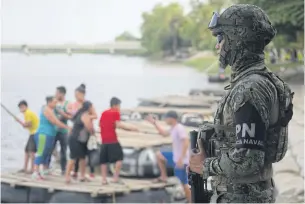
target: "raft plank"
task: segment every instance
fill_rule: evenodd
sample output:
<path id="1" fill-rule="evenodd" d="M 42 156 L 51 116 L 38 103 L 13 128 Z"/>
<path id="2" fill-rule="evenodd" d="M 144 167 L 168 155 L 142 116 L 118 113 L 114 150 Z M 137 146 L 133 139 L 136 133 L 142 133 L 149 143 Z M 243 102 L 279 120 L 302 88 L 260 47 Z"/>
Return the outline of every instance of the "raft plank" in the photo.
<path id="1" fill-rule="evenodd" d="M 134 132 L 118 129 L 116 130 L 119 139 L 133 138 L 139 140 L 139 141 L 143 140 L 147 141 L 148 139 L 151 140 L 156 140 L 163 141 L 167 144 L 169 139 L 170 141 L 170 137 L 165 137 L 159 134 L 157 130 L 155 129 L 148 129 L 145 133 L 145 130 L 141 129 L 139 130 L 143 132 Z M 197 129 L 193 127 L 185 127 L 185 130 L 186 134 L 195 129 Z M 163 128 L 166 130 L 170 130 L 169 126 L 168 128 Z"/>
<path id="2" fill-rule="evenodd" d="M 118 134 L 118 138 L 136 138 L 140 140 L 143 139 L 160 139 L 165 138 L 156 132 L 133 132 L 121 130 L 116 130 L 117 134 Z"/>
<path id="3" fill-rule="evenodd" d="M 130 125 L 135 126 L 141 131 L 139 132 L 143 132 L 146 134 L 159 134 L 156 128 L 151 124 L 147 122 L 135 121 L 129 121 L 123 123 L 127 125 L 132 124 Z M 157 121 L 158 125 L 160 125 L 163 129 L 168 130 L 170 130 L 170 126 L 166 124 L 162 121 Z M 119 135 L 119 136 L 125 134 L 130 134 L 134 133 L 134 132 L 122 130 L 123 129 L 118 129 L 116 130 Z M 184 126 L 185 130 L 188 132 L 193 130 L 195 128 L 193 127 Z"/>
<path id="4" fill-rule="evenodd" d="M 135 126 L 139 128 L 141 130 L 148 130 L 153 132 L 157 132 L 156 128 L 152 124 L 145 120 L 140 120 L 142 121 L 126 121 L 123 123 L 129 126 Z M 157 121 L 160 126 L 165 129 L 169 129 L 171 127 L 168 125 L 163 121 L 159 121 L 161 120 Z"/>
<path id="5" fill-rule="evenodd" d="M 145 128 L 143 127 L 149 127 L 154 128 L 154 126 L 152 124 L 145 120 L 141 120 L 137 121 L 126 121 L 123 123 L 130 124 L 131 124 L 141 128 L 141 127 Z M 165 121 L 158 121 L 158 124 L 165 128 L 168 127 L 170 126 L 168 125 L 167 125 Z"/>
<path id="6" fill-rule="evenodd" d="M 64 184 L 60 185 L 54 185 L 54 182 L 42 181 L 36 182 L 32 180 L 33 181 L 29 181 L 25 179 L 23 180 L 21 180 L 15 183 L 17 187 L 18 186 L 33 187 L 39 188 L 43 188 L 49 190 L 49 189 L 56 190 L 66 191 L 73 192 L 87 193 L 89 194 L 94 193 L 90 189 L 79 186 L 77 186 L 73 184 L 72 183 L 68 185 Z M 4 183 L 10 184 L 11 180 L 15 180 L 11 178 L 11 179 L 8 180 L 8 178 L 1 178 L 1 182 Z M 110 194 L 114 192 L 112 191 L 107 191 L 109 192 L 102 190 L 104 191 L 100 194 Z M 51 186 L 53 187 L 50 187 Z"/>
<path id="7" fill-rule="evenodd" d="M 153 135 L 154 134 L 146 134 L 142 133 L 130 132 L 127 131 L 122 134 L 118 134 L 118 137 L 121 144 L 124 147 L 139 149 L 156 146 L 166 145 L 167 144 L 171 144 L 172 142 L 170 137 L 163 137 L 157 134 Z M 99 143 L 101 143 L 99 134 L 96 134 Z"/>
<path id="8" fill-rule="evenodd" d="M 111 185 L 114 188 L 125 186 L 126 187 L 130 190 L 134 191 L 135 190 L 139 190 L 145 187 L 150 188 L 157 188 L 164 187 L 164 184 L 160 183 L 162 185 L 159 185 L 159 183 L 153 183 L 153 179 L 131 179 L 126 178 L 122 179 L 125 185 L 120 184 L 116 184 L 112 183 Z M 101 184 L 101 178 L 100 176 L 96 176 L 91 182 L 87 182 L 86 184 L 91 185 L 95 185 L 100 186 Z M 63 179 L 59 177 L 61 176 L 56 176 L 57 179 Z M 107 186 L 110 187 L 110 185 Z"/>
<path id="9" fill-rule="evenodd" d="M 9 179 L 9 181 L 14 180 L 16 181 L 14 185 L 18 186 L 35 187 L 56 190 L 75 192 L 89 193 L 89 194 L 93 193 L 98 190 L 100 194 L 125 193 L 124 192 L 128 191 L 128 189 L 119 187 L 106 187 L 101 185 L 97 186 L 94 188 L 90 188 L 90 186 L 84 183 L 78 182 L 72 182 L 69 184 L 64 183 L 64 178 L 61 179 L 61 183 L 55 180 L 49 179 L 52 177 L 50 176 L 46 178 L 48 179 L 41 181 L 36 181 L 32 179 L 29 175 L 24 175 L 22 176 L 18 175 L 14 175 L 10 174 L 12 175 L 1 175 L 1 182 L 8 183 L 9 183 L 7 179 Z"/>
<path id="10" fill-rule="evenodd" d="M 209 109 L 201 109 L 203 108 L 198 109 L 182 108 L 171 108 L 153 107 L 140 107 L 142 106 L 130 109 L 122 109 L 121 112 L 124 113 L 129 113 L 133 112 L 146 113 L 165 114 L 169 111 L 171 110 L 175 110 L 178 114 L 192 113 L 193 114 L 200 114 L 204 116 L 208 116 L 213 114 L 215 112 Z"/>
<path id="11" fill-rule="evenodd" d="M 122 146 L 126 147 L 139 148 L 145 148 L 149 147 L 158 146 L 169 144 L 171 144 L 172 143 L 169 137 L 167 140 L 151 140 L 143 139 L 142 141 L 137 139 L 127 138 L 120 138 L 119 140 L 122 145 Z"/>
<path id="12" fill-rule="evenodd" d="M 58 173 L 54 172 L 54 174 L 47 176 L 46 180 L 38 181 L 32 180 L 31 175 L 22 173 L 7 173 L 1 175 L 1 183 L 14 184 L 17 186 L 34 187 L 47 189 L 49 192 L 55 190 L 85 193 L 91 194 L 91 196 L 104 195 L 113 195 L 119 193 L 128 193 L 132 191 L 140 191 L 159 188 L 164 188 L 175 185 L 175 183 L 153 183 L 151 179 L 128 179 L 122 178 L 123 184 L 115 184 L 111 183 L 108 185 L 101 185 L 101 177 L 99 176 L 95 178 L 90 182 L 73 182 L 73 181 L 69 184 L 65 184 L 63 175 L 62 177 L 58 171 Z"/>
<path id="13" fill-rule="evenodd" d="M 116 188 L 123 188 L 125 193 L 127 193 L 131 191 L 138 191 L 144 188 L 148 189 L 163 188 L 164 186 L 165 185 L 161 185 L 152 183 L 153 180 L 146 180 L 144 181 L 132 179 L 124 179 L 124 184 L 117 184 L 111 183 L 111 185 L 107 185 L 107 189 L 115 191 L 118 189 Z M 101 178 L 99 175 L 90 181 L 85 183 L 86 186 L 95 187 L 106 187 L 102 185 L 101 184 Z M 63 182 L 63 178 L 57 175 L 51 175 L 48 177 L 52 178 L 52 180 L 59 182 Z"/>
<path id="14" fill-rule="evenodd" d="M 175 95 L 169 95 L 165 96 L 150 98 L 138 98 L 139 101 L 144 102 L 149 102 L 156 103 L 162 105 L 171 105 L 176 106 L 174 105 L 181 106 L 210 106 L 214 103 L 221 99 L 221 97 L 215 96 L 193 96 Z"/>

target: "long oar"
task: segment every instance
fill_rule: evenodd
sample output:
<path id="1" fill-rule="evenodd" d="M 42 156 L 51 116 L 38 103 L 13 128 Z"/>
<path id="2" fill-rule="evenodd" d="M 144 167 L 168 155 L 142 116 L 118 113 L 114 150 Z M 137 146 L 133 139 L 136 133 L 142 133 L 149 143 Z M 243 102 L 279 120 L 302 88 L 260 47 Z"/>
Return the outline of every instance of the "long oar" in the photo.
<path id="1" fill-rule="evenodd" d="M 18 117 L 12 113 L 12 112 L 1 103 L 1 107 L 11 116 L 16 119 L 18 119 Z"/>
<path id="2" fill-rule="evenodd" d="M 24 123 L 14 114 L 7 108 L 1 103 L 1 107 L 11 116 L 17 121 L 15 122 L 17 122 L 24 127 Z"/>

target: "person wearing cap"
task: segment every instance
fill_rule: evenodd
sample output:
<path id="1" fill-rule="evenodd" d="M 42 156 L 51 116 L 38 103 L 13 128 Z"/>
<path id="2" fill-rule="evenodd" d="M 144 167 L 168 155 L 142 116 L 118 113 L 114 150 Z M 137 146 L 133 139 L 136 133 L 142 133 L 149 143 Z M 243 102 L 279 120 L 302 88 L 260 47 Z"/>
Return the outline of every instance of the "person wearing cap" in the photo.
<path id="1" fill-rule="evenodd" d="M 147 116 L 147 121 L 154 125 L 154 127 L 158 130 L 159 134 L 165 137 L 169 135 L 172 139 L 172 151 L 158 151 L 156 154 L 158 164 L 161 173 L 160 177 L 155 180 L 155 182 L 159 182 L 163 183 L 167 182 L 167 167 L 171 167 L 174 168 L 174 174 L 180 181 L 184 190 L 187 201 L 191 203 L 191 192 L 188 185 L 188 181 L 187 177 L 186 168 L 189 162 L 189 139 L 185 129 L 183 125 L 178 122 L 178 116 L 177 112 L 173 111 L 169 111 L 165 116 L 166 123 L 170 126 L 170 130 L 164 130 L 151 115 Z"/>

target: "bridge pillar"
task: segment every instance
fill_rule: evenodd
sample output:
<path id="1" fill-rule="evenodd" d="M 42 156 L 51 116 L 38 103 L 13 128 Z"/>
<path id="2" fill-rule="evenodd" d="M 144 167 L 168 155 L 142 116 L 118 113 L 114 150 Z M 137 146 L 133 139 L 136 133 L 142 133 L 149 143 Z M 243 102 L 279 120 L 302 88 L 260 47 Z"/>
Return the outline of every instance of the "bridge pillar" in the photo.
<path id="1" fill-rule="evenodd" d="M 114 54 L 115 52 L 115 50 L 112 46 L 109 50 L 110 55 L 111 54 Z"/>
<path id="2" fill-rule="evenodd" d="M 71 48 L 67 48 L 66 51 L 66 52 L 68 55 L 72 55 L 72 53 Z"/>

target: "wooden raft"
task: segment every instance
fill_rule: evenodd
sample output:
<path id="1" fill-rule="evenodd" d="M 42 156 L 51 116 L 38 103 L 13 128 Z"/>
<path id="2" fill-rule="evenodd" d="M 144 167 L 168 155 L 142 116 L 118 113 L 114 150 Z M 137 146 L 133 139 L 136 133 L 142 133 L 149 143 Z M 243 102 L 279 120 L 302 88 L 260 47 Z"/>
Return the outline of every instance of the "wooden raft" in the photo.
<path id="1" fill-rule="evenodd" d="M 61 176 L 59 172 L 56 172 L 51 175 L 47 176 L 45 180 L 37 181 L 32 179 L 31 175 L 22 173 L 6 173 L 1 175 L 1 183 L 9 184 L 11 187 L 15 187 L 20 186 L 32 188 L 40 188 L 47 189 L 49 193 L 56 191 L 61 191 L 74 192 L 85 193 L 89 194 L 93 197 L 97 197 L 98 195 L 113 196 L 123 194 L 127 194 L 131 192 L 147 191 L 150 190 L 161 189 L 175 185 L 174 179 L 169 179 L 167 183 L 154 183 L 152 179 L 130 179 L 122 178 L 123 184 L 116 184 L 110 183 L 107 185 L 101 185 L 101 177 L 97 177 L 91 180 L 91 182 L 85 182 L 73 181 L 69 184 L 66 184 L 63 176 Z"/>

